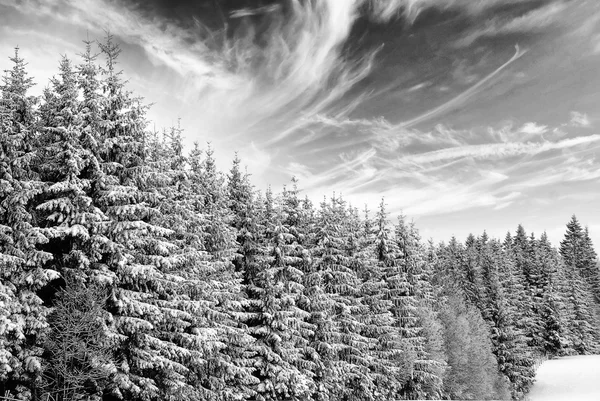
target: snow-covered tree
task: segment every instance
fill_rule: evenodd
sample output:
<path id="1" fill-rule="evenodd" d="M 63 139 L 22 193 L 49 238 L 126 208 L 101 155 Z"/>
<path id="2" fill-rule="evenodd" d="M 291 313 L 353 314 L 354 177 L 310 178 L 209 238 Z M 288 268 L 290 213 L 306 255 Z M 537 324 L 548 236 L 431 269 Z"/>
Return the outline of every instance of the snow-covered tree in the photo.
<path id="1" fill-rule="evenodd" d="M 26 70 L 26 65 L 17 48 L 10 59 L 13 65 L 10 70 L 5 71 L 0 88 L 0 268 L 2 307 L 2 320 L 0 334 L 0 386 L 26 397 L 38 385 L 42 368 L 42 352 L 41 343 L 47 329 L 46 316 L 47 312 L 36 292 L 57 276 L 56 272 L 42 267 L 53 256 L 37 247 L 49 241 L 35 225 L 34 199 L 40 194 L 42 185 L 35 172 L 38 162 L 37 155 L 38 133 L 36 127 L 36 98 L 29 95 L 28 90 L 34 85 Z"/>
<path id="2" fill-rule="evenodd" d="M 393 313 L 396 318 L 403 340 L 408 343 L 415 358 L 413 364 L 411 378 L 403 389 L 403 393 L 412 398 L 434 398 L 440 396 L 442 388 L 443 360 L 435 360 L 430 351 L 437 335 L 436 331 L 432 330 L 436 323 L 436 314 L 433 309 L 433 288 L 431 284 L 430 269 L 426 262 L 424 249 L 420 241 L 420 237 L 413 224 L 406 223 L 405 218 L 401 214 L 395 227 L 395 240 L 397 252 L 394 259 L 395 271 L 392 281 L 388 281 L 392 286 Z M 430 328 L 429 334 L 426 327 Z"/>

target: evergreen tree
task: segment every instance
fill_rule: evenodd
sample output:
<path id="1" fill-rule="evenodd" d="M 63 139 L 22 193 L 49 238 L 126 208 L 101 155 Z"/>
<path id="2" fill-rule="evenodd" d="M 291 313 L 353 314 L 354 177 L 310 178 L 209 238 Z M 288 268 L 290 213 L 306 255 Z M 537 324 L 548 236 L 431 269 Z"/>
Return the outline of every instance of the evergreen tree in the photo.
<path id="1" fill-rule="evenodd" d="M 566 298 L 563 290 L 564 278 L 558 252 L 552 247 L 548 240 L 546 233 L 544 232 L 537 244 L 535 251 L 535 261 L 539 275 L 539 280 L 537 284 L 536 298 L 538 306 L 538 312 L 542 328 L 541 337 L 545 355 L 559 355 L 565 353 L 568 347 L 567 318 L 564 313 Z"/>
<path id="2" fill-rule="evenodd" d="M 592 354 L 598 351 L 599 327 L 597 318 L 594 313 L 594 300 L 587 284 L 582 278 L 574 265 L 566 265 L 565 270 L 567 281 L 567 294 L 569 302 L 567 308 L 568 318 L 568 327 L 571 345 L 574 351 L 579 354 Z"/>
<path id="3" fill-rule="evenodd" d="M 62 274 L 68 273 L 84 281 L 90 279 L 103 282 L 110 281 L 115 277 L 105 271 L 92 271 L 99 266 L 100 255 L 97 250 L 108 240 L 101 231 L 107 217 L 93 203 L 91 196 L 93 183 L 102 174 L 99 163 L 95 155 L 87 149 L 82 141 L 83 123 L 80 113 L 81 106 L 78 99 L 77 77 L 70 60 L 63 56 L 59 66 L 59 76 L 51 81 L 52 87 L 46 89 L 40 114 L 42 138 L 38 154 L 46 162 L 39 167 L 39 175 L 45 184 L 38 199 L 37 210 L 38 214 L 37 219 L 43 233 L 50 241 L 42 248 L 53 254 L 52 268 Z"/>
<path id="4" fill-rule="evenodd" d="M 28 76 L 25 63 L 16 47 L 14 56 L 10 58 L 13 67 L 6 71 L 2 80 L 0 104 L 0 276 L 2 304 L 1 313 L 4 329 L 0 331 L 0 391 L 9 390 L 25 398 L 40 382 L 42 363 L 42 342 L 48 326 L 46 320 L 47 311 L 36 293 L 59 275 L 53 270 L 43 268 L 53 256 L 37 247 L 49 241 L 35 225 L 35 212 L 33 202 L 40 192 L 42 185 L 34 171 L 39 162 L 37 154 L 38 133 L 36 129 L 36 98 L 28 95 L 28 91 L 33 85 L 33 79 Z"/>
<path id="5" fill-rule="evenodd" d="M 394 320 L 390 311 L 391 303 L 386 296 L 387 284 L 385 280 L 386 269 L 393 260 L 390 250 L 391 243 L 389 222 L 383 199 L 373 222 L 369 217 L 368 212 L 365 205 L 364 220 L 360 221 L 357 210 L 353 213 L 351 234 L 349 238 L 354 245 L 350 254 L 355 271 L 362 282 L 359 293 L 363 307 L 357 319 L 364 325 L 362 333 L 368 342 L 367 361 L 375 388 L 374 398 L 391 397 L 399 391 L 399 384 L 395 381 L 400 375 L 397 359 L 400 346 L 400 337 L 398 332 L 393 326 Z"/>
<path id="6" fill-rule="evenodd" d="M 578 270 L 583 268 L 582 262 L 584 254 L 583 241 L 584 232 L 578 220 L 574 214 L 571 219 L 567 224 L 567 229 L 565 236 L 560 245 L 560 252 L 566 265 L 569 266 L 574 266 Z"/>
<path id="7" fill-rule="evenodd" d="M 248 322 L 251 335 L 256 339 L 252 347 L 255 354 L 256 377 L 261 381 L 256 388 L 259 399 L 303 399 L 310 396 L 314 389 L 308 341 L 310 327 L 304 323 L 307 314 L 302 307 L 307 303 L 303 298 L 303 253 L 298 242 L 298 203 L 295 194 L 285 194 L 282 204 L 275 206 L 269 189 L 262 209 L 261 220 L 252 230 L 259 235 L 253 249 L 242 249 L 253 259 L 241 259 L 247 267 L 246 274 L 251 316 Z M 236 156 L 230 178 L 230 193 L 235 194 L 240 187 L 235 181 L 241 179 L 239 172 L 239 160 Z M 255 206 L 249 204 L 244 211 L 242 202 L 234 206 L 241 213 L 250 213 L 246 216 L 257 216 L 251 211 Z M 246 238 L 240 237 L 245 241 L 246 247 L 251 244 Z M 243 197 L 236 197 L 243 202 Z"/>
<path id="8" fill-rule="evenodd" d="M 593 353 L 597 346 L 598 332 L 598 318 L 595 313 L 594 289 L 597 284 L 598 267 L 596 261 L 596 255 L 587 230 L 583 230 L 574 214 L 567 224 L 567 230 L 564 238 L 560 245 L 560 253 L 564 261 L 567 284 L 566 290 L 569 301 L 567 309 L 570 317 L 569 326 L 572 347 L 577 353 L 582 354 Z"/>
<path id="9" fill-rule="evenodd" d="M 158 189 L 162 184 L 147 154 L 144 113 L 148 108 L 126 91 L 120 72 L 116 68 L 120 50 L 110 33 L 104 43 L 98 44 L 106 60 L 100 83 L 103 95 L 99 100 L 98 121 L 93 122 L 92 128 L 98 127 L 94 134 L 97 144 L 97 156 L 102 173 L 92 184 L 92 201 L 108 219 L 101 230 L 107 240 L 98 251 L 101 255 L 98 268 L 110 272 L 113 278 L 107 307 L 112 316 L 109 322 L 109 337 L 112 342 L 118 369 L 107 391 L 115 396 L 131 399 L 151 399 L 192 398 L 200 390 L 189 383 L 190 367 L 187 360 L 198 360 L 193 347 L 185 348 L 186 341 L 202 342 L 202 335 L 194 330 L 194 311 L 186 312 L 183 304 L 174 309 L 172 304 L 161 302 L 172 297 L 175 279 L 169 270 L 172 265 L 171 252 L 177 248 L 168 238 L 175 233 L 162 225 L 159 205 L 165 199 Z"/>
<path id="10" fill-rule="evenodd" d="M 429 267 L 426 263 L 423 247 L 420 242 L 420 238 L 413 224 L 408 225 L 401 214 L 395 227 L 395 239 L 397 250 L 395 257 L 396 268 L 400 274 L 396 279 L 402 277 L 404 289 L 396 293 L 397 299 L 393 302 L 399 306 L 393 314 L 399 318 L 400 330 L 404 340 L 408 342 L 415 357 L 411 379 L 402 391 L 410 398 L 432 398 L 439 397 L 441 391 L 443 368 L 443 360 L 435 360 L 427 349 L 435 337 L 428 337 L 424 325 L 427 324 L 431 329 L 435 324 L 435 313 L 432 308 L 433 304 L 433 288 L 430 281 Z M 430 335 L 435 336 L 435 331 L 431 331 Z"/>
<path id="11" fill-rule="evenodd" d="M 584 230 L 583 239 L 583 247 L 584 251 L 582 256 L 582 272 L 585 279 L 589 285 L 596 299 L 596 303 L 600 304 L 600 263 L 598 259 L 598 255 L 595 250 L 590 236 L 588 227 L 586 226 Z"/>
<path id="12" fill-rule="evenodd" d="M 439 315 L 444 328 L 444 342 L 448 365 L 448 369 L 444 379 L 444 391 L 448 398 L 465 400 L 510 399 L 508 380 L 498 375 L 498 365 L 494 356 L 488 330 L 478 309 L 465 303 L 460 294 L 460 290 L 456 289 L 452 290 L 452 286 L 448 286 L 448 295 Z"/>
<path id="13" fill-rule="evenodd" d="M 518 327 L 525 335 L 529 346 L 540 352 L 542 347 L 542 340 L 538 337 L 542 330 L 538 312 L 539 306 L 537 296 L 541 283 L 538 283 L 538 275 L 535 268 L 534 257 L 535 239 L 528 238 L 522 225 L 519 224 L 515 235 L 513 238 L 512 252 L 514 256 L 515 268 L 515 279 L 519 282 L 519 286 L 523 289 L 520 293 L 521 299 L 517 300 L 519 303 L 519 310 L 521 313 L 517 321 Z"/>
<path id="14" fill-rule="evenodd" d="M 353 268 L 351 258 L 347 258 L 348 231 L 345 225 L 348 217 L 345 201 L 334 195 L 330 202 L 323 201 L 318 213 L 312 255 L 312 264 L 310 272 L 306 276 L 306 295 L 311 301 L 308 322 L 316 327 L 309 345 L 318 352 L 320 361 L 315 378 L 317 389 L 317 399 L 351 399 L 353 394 L 368 399 L 373 392 L 373 384 L 368 374 L 364 361 L 368 340 L 362 336 L 362 325 L 356 317 L 360 312 L 360 299 L 356 290 L 359 286 L 359 279 Z"/>
<path id="15" fill-rule="evenodd" d="M 508 233 L 501 248 L 498 244 L 495 248 L 496 257 L 498 261 L 497 275 L 499 283 L 498 287 L 501 297 L 498 303 L 494 326 L 496 327 L 492 333 L 492 339 L 500 370 L 511 382 L 511 393 L 515 399 L 521 398 L 528 390 L 533 382 L 535 373 L 533 356 L 531 350 L 527 347 L 528 339 L 525 334 L 527 329 L 529 312 L 528 306 L 524 304 L 528 298 L 527 296 L 523 271 L 516 263 L 516 252 L 514 248 L 514 239 Z M 523 238 L 522 234 L 518 234 L 519 239 Z"/>

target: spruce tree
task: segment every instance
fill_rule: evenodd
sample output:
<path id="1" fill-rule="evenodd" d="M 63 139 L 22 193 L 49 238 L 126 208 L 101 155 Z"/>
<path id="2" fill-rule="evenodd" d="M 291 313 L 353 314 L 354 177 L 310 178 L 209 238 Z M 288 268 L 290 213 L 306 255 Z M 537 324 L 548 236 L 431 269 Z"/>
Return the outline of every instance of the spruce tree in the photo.
<path id="1" fill-rule="evenodd" d="M 99 264 L 100 255 L 97 250 L 108 240 L 101 231 L 107 217 L 93 203 L 91 196 L 93 183 L 101 174 L 99 162 L 95 155 L 82 144 L 84 123 L 80 111 L 82 107 L 78 99 L 77 77 L 70 60 L 63 56 L 59 66 L 59 76 L 52 79 L 52 87 L 46 90 L 40 111 L 41 129 L 42 135 L 39 156 L 46 162 L 39 167 L 39 175 L 45 184 L 40 195 L 37 207 L 38 221 L 43 233 L 51 241 L 42 247 L 53 254 L 52 268 L 62 274 L 68 273 L 77 277 L 84 282 L 88 280 L 105 282 L 114 278 L 110 273 L 93 271 Z M 107 278 L 92 277 L 109 274 Z"/>
<path id="2" fill-rule="evenodd" d="M 400 345 L 400 337 L 398 332 L 393 326 L 394 320 L 390 311 L 391 302 L 386 296 L 387 285 L 385 279 L 386 268 L 393 260 L 390 251 L 390 235 L 389 222 L 383 199 L 378 209 L 374 221 L 369 217 L 369 213 L 365 205 L 364 218 L 361 222 L 356 210 L 351 215 L 352 228 L 349 239 L 355 244 L 350 255 L 352 257 L 354 269 L 361 280 L 361 285 L 359 294 L 363 308 L 359 310 L 360 314 L 358 318 L 363 324 L 362 334 L 368 340 L 367 362 L 375 387 L 373 396 L 375 399 L 391 396 L 399 391 L 399 383 L 395 382 L 399 376 L 396 358 Z"/>
<path id="3" fill-rule="evenodd" d="M 551 356 L 564 354 L 568 346 L 567 317 L 563 313 L 567 299 L 563 290 L 564 286 L 564 276 L 562 273 L 562 267 L 558 252 L 551 245 L 548 240 L 546 233 L 544 232 L 537 244 L 535 251 L 535 260 L 536 268 L 539 273 L 539 280 L 537 286 L 536 299 L 538 306 L 538 312 L 542 327 L 541 336 L 544 353 Z"/>
<path id="4" fill-rule="evenodd" d="M 523 270 L 517 265 L 515 256 L 517 252 L 514 248 L 514 238 L 508 233 L 501 247 L 497 244 L 494 251 L 497 262 L 500 294 L 505 294 L 502 302 L 498 304 L 498 312 L 495 319 L 497 331 L 492 333 L 492 340 L 501 372 L 510 380 L 513 398 L 521 398 L 529 389 L 534 379 L 534 361 L 532 353 L 527 345 L 529 339 L 526 335 L 530 314 L 528 306 L 524 304 L 528 298 Z"/>
<path id="5" fill-rule="evenodd" d="M 576 353 L 582 354 L 593 353 L 597 346 L 598 336 L 598 320 L 595 311 L 594 287 L 597 283 L 597 265 L 594 260 L 596 255 L 587 231 L 582 228 L 574 214 L 567 224 L 567 230 L 564 238 L 560 245 L 560 253 L 564 262 L 565 275 L 567 280 L 566 292 L 569 299 L 567 310 L 571 317 L 569 321 L 569 330 L 571 338 L 571 344 Z"/>
<path id="6" fill-rule="evenodd" d="M 368 340 L 361 335 L 362 325 L 357 318 L 357 313 L 360 308 L 360 300 L 356 290 L 359 286 L 359 279 L 353 267 L 351 258 L 347 256 L 346 247 L 348 243 L 348 231 L 345 225 L 348 216 L 345 202 L 341 198 L 334 195 L 329 202 L 323 201 L 318 212 L 314 242 L 311 255 L 312 261 L 311 269 L 306 276 L 306 294 L 311 300 L 308 322 L 316 328 L 309 345 L 318 352 L 320 361 L 315 378 L 317 389 L 317 399 L 344 399 L 356 394 L 364 398 L 373 393 L 373 384 L 367 374 L 366 366 L 362 365 L 367 347 Z"/>
<path id="7" fill-rule="evenodd" d="M 600 266 L 597 253 L 596 252 L 592 241 L 590 237 L 588 228 L 586 225 L 583 235 L 583 250 L 581 271 L 584 278 L 590 287 L 591 290 L 595 297 L 596 303 L 600 304 Z"/>
<path id="8" fill-rule="evenodd" d="M 567 229 L 565 236 L 560 245 L 560 252 L 566 265 L 573 266 L 578 270 L 582 268 L 582 260 L 584 255 L 583 242 L 583 237 L 584 235 L 583 230 L 578 220 L 574 214 L 571 219 L 567 224 Z"/>
<path id="9" fill-rule="evenodd" d="M 431 328 L 435 325 L 436 315 L 433 309 L 433 288 L 430 281 L 430 271 L 425 259 L 424 249 L 420 242 L 420 238 L 413 224 L 407 224 L 401 214 L 395 227 L 395 238 L 397 253 L 395 257 L 395 264 L 397 271 L 396 280 L 400 279 L 402 284 L 397 288 L 396 293 L 397 299 L 393 302 L 401 308 L 396 307 L 394 314 L 397 318 L 403 339 L 408 342 L 415 357 L 411 379 L 403 389 L 403 393 L 411 398 L 438 398 L 441 392 L 443 368 L 443 360 L 435 360 L 428 350 L 434 341 L 435 331 L 430 332 L 431 337 L 427 336 L 427 331 L 424 327 L 425 323 Z M 403 290 L 397 291 L 403 286 Z"/>
<path id="10" fill-rule="evenodd" d="M 106 306 L 111 315 L 108 330 L 117 363 L 117 371 L 107 391 L 114 396 L 132 399 L 146 399 L 193 398 L 198 389 L 189 384 L 190 367 L 187 362 L 194 353 L 194 348 L 187 349 L 184 344 L 191 338 L 199 344 L 202 336 L 194 330 L 194 316 L 184 310 L 184 304 L 175 308 L 163 302 L 172 295 L 173 282 L 177 280 L 169 269 L 172 265 L 171 253 L 176 246 L 168 240 L 175 232 L 163 226 L 159 206 L 164 197 L 158 189 L 162 185 L 146 149 L 145 114 L 147 107 L 125 89 L 125 83 L 116 67 L 120 50 L 110 33 L 105 42 L 98 45 L 106 59 L 100 83 L 102 95 L 98 100 L 99 110 L 96 121 L 91 125 L 93 138 L 97 144 L 97 156 L 102 172 L 93 183 L 91 196 L 94 204 L 109 219 L 102 226 L 102 232 L 108 240 L 96 251 L 101 255 L 98 268 L 110 272 L 114 278 Z"/>
<path id="11" fill-rule="evenodd" d="M 589 286 L 582 278 L 574 265 L 566 265 L 565 270 L 567 280 L 567 294 L 569 301 L 567 308 L 568 318 L 568 329 L 570 336 L 571 346 L 576 353 L 581 354 L 592 354 L 598 352 L 599 334 L 599 324 L 594 312 L 594 298 L 589 290 Z"/>
<path id="12" fill-rule="evenodd" d="M 444 340 L 445 352 L 447 356 L 448 368 L 444 378 L 444 392 L 449 399 L 477 400 L 494 399 L 510 399 L 510 393 L 508 380 L 498 374 L 498 364 L 492 350 L 492 342 L 490 341 L 488 329 L 478 309 L 466 303 L 461 295 L 461 290 L 446 284 L 446 290 L 447 294 L 439 315 L 444 329 Z"/>
<path id="13" fill-rule="evenodd" d="M 37 293 L 52 280 L 58 278 L 57 272 L 43 267 L 53 256 L 37 247 L 49 241 L 35 225 L 34 201 L 41 191 L 42 184 L 35 172 L 39 161 L 37 152 L 38 134 L 36 127 L 36 98 L 28 94 L 29 89 L 34 85 L 26 70 L 26 64 L 16 48 L 14 56 L 10 58 L 14 66 L 5 72 L 0 87 L 1 94 L 0 103 L 0 275 L 2 288 L 0 292 L 5 307 L 1 308 L 3 320 L 6 325 L 0 336 L 1 349 L 0 354 L 0 389 L 13 390 L 15 395 L 27 397 L 31 390 L 39 385 L 42 371 L 42 342 L 48 326 L 46 320 L 47 311 Z"/>

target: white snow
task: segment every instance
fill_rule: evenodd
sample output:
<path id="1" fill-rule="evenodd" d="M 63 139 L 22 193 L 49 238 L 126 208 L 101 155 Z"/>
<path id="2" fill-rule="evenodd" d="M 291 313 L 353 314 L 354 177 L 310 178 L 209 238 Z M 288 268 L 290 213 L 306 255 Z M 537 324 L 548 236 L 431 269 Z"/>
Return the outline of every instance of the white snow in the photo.
<path id="1" fill-rule="evenodd" d="M 600 400 L 600 355 L 589 355 L 585 356 L 578 356 L 566 357 L 545 361 L 539 368 L 536 375 L 536 380 L 529 394 L 525 399 L 529 401 L 557 401 L 561 400 L 586 401 L 596 401 Z"/>

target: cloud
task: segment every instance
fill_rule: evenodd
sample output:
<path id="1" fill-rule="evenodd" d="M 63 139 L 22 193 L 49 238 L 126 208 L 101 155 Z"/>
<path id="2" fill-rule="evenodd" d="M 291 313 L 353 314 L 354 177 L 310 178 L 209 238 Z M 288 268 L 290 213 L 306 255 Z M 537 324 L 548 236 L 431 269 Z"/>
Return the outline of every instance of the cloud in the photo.
<path id="1" fill-rule="evenodd" d="M 560 136 L 553 133 L 558 128 L 536 122 L 516 124 L 510 123 L 499 128 L 486 127 L 458 130 L 439 125 L 429 131 L 401 128 L 383 119 L 356 119 L 323 117 L 312 122 L 323 126 L 313 128 L 336 137 L 336 144 L 327 148 L 328 160 L 321 160 L 316 164 L 289 164 L 289 172 L 298 175 L 301 184 L 310 195 L 317 196 L 330 192 L 333 184 L 353 204 L 370 203 L 383 195 L 395 214 L 401 210 L 415 217 L 448 213 L 480 207 L 502 210 L 518 202 L 529 202 L 530 198 L 540 199 L 539 188 L 553 187 L 560 184 L 582 182 L 600 179 L 600 163 L 594 158 L 600 147 L 600 135 L 577 135 L 561 125 Z M 338 158 L 331 155 L 338 148 Z M 354 152 L 348 158 L 347 148 Z"/>
<path id="2" fill-rule="evenodd" d="M 574 111 L 572 113 L 571 111 L 571 116 L 570 125 L 576 127 L 586 127 L 586 128 L 591 126 L 591 123 L 587 115 L 587 114 L 582 113 Z"/>
<path id="3" fill-rule="evenodd" d="M 455 43 L 459 47 L 464 47 L 469 46 L 481 38 L 489 38 L 504 35 L 520 33 L 528 33 L 541 32 L 546 30 L 551 26 L 560 24 L 565 12 L 569 9 L 568 3 L 560 1 L 553 1 L 541 7 L 537 8 L 518 16 L 500 16 L 489 19 L 486 23 L 484 27 L 477 27 Z"/>
<path id="4" fill-rule="evenodd" d="M 516 44 L 514 55 L 507 61 L 467 90 L 452 99 L 441 105 L 416 117 L 404 122 L 400 124 L 401 127 L 408 128 L 416 125 L 445 113 L 450 110 L 457 107 L 474 95 L 487 83 L 491 80 L 507 67 L 520 58 L 527 52 L 527 50 L 523 50 Z"/>
<path id="5" fill-rule="evenodd" d="M 533 122 L 529 122 L 525 124 L 524 124 L 520 130 L 521 133 L 532 135 L 540 135 L 548 131 L 548 127 L 544 125 L 539 125 Z"/>
<path id="6" fill-rule="evenodd" d="M 522 155 L 535 155 L 540 153 L 563 149 L 588 144 L 600 142 L 600 135 L 592 135 L 584 137 L 580 137 L 568 139 L 554 143 L 550 142 L 534 143 L 504 143 L 463 146 L 407 156 L 403 160 L 408 163 L 431 163 L 464 158 L 487 159 L 507 158 Z"/>

